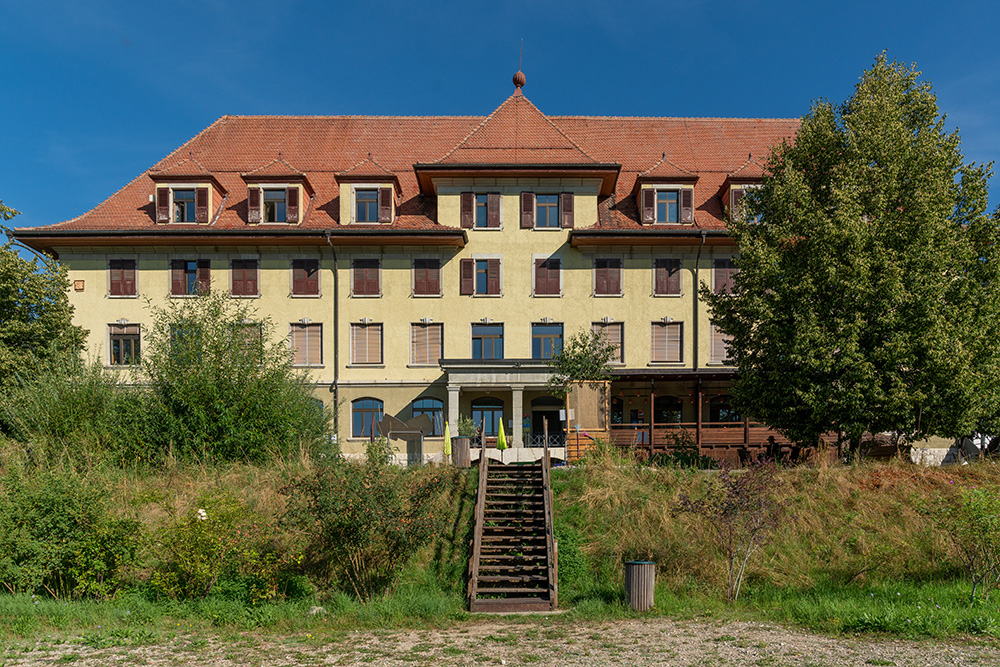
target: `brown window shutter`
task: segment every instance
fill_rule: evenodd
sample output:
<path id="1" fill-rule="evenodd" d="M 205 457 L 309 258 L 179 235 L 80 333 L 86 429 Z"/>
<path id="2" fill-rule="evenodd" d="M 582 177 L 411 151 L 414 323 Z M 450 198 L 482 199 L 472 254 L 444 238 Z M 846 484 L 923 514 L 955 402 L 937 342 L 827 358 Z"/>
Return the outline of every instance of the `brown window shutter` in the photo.
<path id="1" fill-rule="evenodd" d="M 161 187 L 156 189 L 156 221 L 159 223 L 167 223 L 171 221 L 170 200 L 170 188 Z"/>
<path id="2" fill-rule="evenodd" d="M 122 288 L 121 295 L 134 295 L 137 293 L 136 286 L 136 264 L 135 260 L 122 260 L 121 284 Z"/>
<path id="3" fill-rule="evenodd" d="M 206 294 L 210 292 L 210 260 L 206 259 L 199 259 L 197 262 L 197 282 L 198 292 Z"/>
<path id="4" fill-rule="evenodd" d="M 548 262 L 549 270 L 548 274 L 549 282 L 549 293 L 555 295 L 560 294 L 560 284 L 561 260 L 556 258 L 551 258 Z"/>
<path id="5" fill-rule="evenodd" d="M 609 293 L 610 294 L 616 295 L 621 293 L 621 275 L 622 271 L 621 260 L 614 259 L 608 261 L 608 277 L 607 282 Z"/>
<path id="6" fill-rule="evenodd" d="M 259 188 L 253 187 L 248 188 L 248 222 L 252 224 L 261 223 L 261 192 Z"/>
<path id="7" fill-rule="evenodd" d="M 380 260 L 371 260 L 367 270 L 365 293 L 371 295 L 380 295 Z"/>
<path id="8" fill-rule="evenodd" d="M 664 259 L 655 259 L 654 264 L 654 295 L 664 295 L 669 293 L 667 285 L 669 272 L 669 267 L 668 260 Z"/>
<path id="9" fill-rule="evenodd" d="M 500 259 L 489 259 L 487 262 L 487 294 L 495 295 L 501 293 L 500 264 Z"/>
<path id="10" fill-rule="evenodd" d="M 185 294 L 184 265 L 184 260 L 171 260 L 171 295 L 181 295 Z"/>
<path id="11" fill-rule="evenodd" d="M 561 212 L 561 224 L 562 228 L 574 228 L 574 209 L 575 197 L 573 193 L 562 193 L 561 196 L 560 206 Z"/>
<path id="12" fill-rule="evenodd" d="M 306 275 L 307 272 L 305 260 L 292 260 L 292 294 L 298 295 L 305 293 Z"/>
<path id="13" fill-rule="evenodd" d="M 298 186 L 292 186 L 286 189 L 286 221 L 289 223 L 298 223 L 299 219 L 299 196 L 300 192 Z"/>
<path id="14" fill-rule="evenodd" d="M 413 261 L 413 288 L 414 294 L 422 295 L 427 293 L 426 275 L 427 277 L 426 260 L 417 259 Z"/>
<path id="15" fill-rule="evenodd" d="M 733 285 L 733 278 L 735 274 L 735 268 L 731 259 L 715 259 L 713 265 L 713 271 L 714 293 L 718 294 L 723 293 L 729 293 Z"/>
<path id="16" fill-rule="evenodd" d="M 489 193 L 487 197 L 487 227 L 492 228 L 500 228 L 500 205 L 501 197 L 499 193 Z"/>
<path id="17" fill-rule="evenodd" d="M 305 278 L 303 286 L 306 294 L 319 295 L 319 260 L 313 260 L 305 260 L 304 265 Z"/>
<path id="18" fill-rule="evenodd" d="M 743 199 L 746 191 L 742 188 L 730 188 L 730 208 L 729 213 L 731 218 L 735 218 L 741 215 Z"/>
<path id="19" fill-rule="evenodd" d="M 440 262 L 436 259 L 427 260 L 426 279 L 427 294 L 432 294 L 436 295 L 441 293 L 440 286 Z"/>
<path id="20" fill-rule="evenodd" d="M 594 265 L 595 279 L 594 288 L 595 294 L 602 295 L 608 293 L 608 264 L 607 260 L 601 259 L 596 259 Z"/>
<path id="21" fill-rule="evenodd" d="M 353 265 L 353 282 L 352 291 L 354 295 L 364 294 L 363 290 L 365 286 L 364 271 L 362 263 L 361 265 L 361 260 L 354 260 Z"/>
<path id="22" fill-rule="evenodd" d="M 244 295 L 250 296 L 254 296 L 258 294 L 258 265 L 257 260 L 246 260 L 244 263 L 244 286 L 245 290 Z"/>
<path id="23" fill-rule="evenodd" d="M 659 258 L 655 260 L 655 279 L 654 294 L 659 295 L 681 295 L 681 283 L 680 260 L 675 258 Z"/>
<path id="24" fill-rule="evenodd" d="M 460 218 L 462 228 L 472 228 L 474 223 L 475 194 L 471 192 L 463 192 L 460 196 L 460 207 L 461 211 Z"/>
<path id="25" fill-rule="evenodd" d="M 471 259 L 462 259 L 460 262 L 460 295 L 472 295 L 474 292 L 475 264 L 475 260 Z"/>
<path id="26" fill-rule="evenodd" d="M 520 227 L 523 229 L 530 229 L 534 227 L 534 220 L 535 198 L 534 193 L 530 192 L 521 192 L 521 216 Z"/>
<path id="27" fill-rule="evenodd" d="M 681 207 L 680 220 L 683 223 L 693 223 L 693 189 L 689 188 L 685 188 L 680 191 L 680 209 Z"/>
<path id="28" fill-rule="evenodd" d="M 109 263 L 109 275 L 110 279 L 109 284 L 109 293 L 114 296 L 123 295 L 121 260 L 111 260 Z"/>
<path id="29" fill-rule="evenodd" d="M 535 258 L 534 263 L 534 294 L 547 294 L 547 282 L 546 259 Z"/>
<path id="30" fill-rule="evenodd" d="M 651 224 L 655 222 L 655 198 L 656 194 L 655 190 L 649 189 L 641 190 L 641 224 Z"/>
<path id="31" fill-rule="evenodd" d="M 198 223 L 207 223 L 209 220 L 209 203 L 208 188 L 204 187 L 200 187 L 196 189 L 196 202 L 195 221 Z"/>
<path id="32" fill-rule="evenodd" d="M 379 223 L 392 223 L 392 198 L 393 197 L 392 188 L 388 187 L 379 188 L 379 203 L 378 207 Z"/>
<path id="33" fill-rule="evenodd" d="M 240 296 L 244 294 L 244 277 L 243 262 L 240 260 L 233 260 L 231 263 L 231 294 Z"/>

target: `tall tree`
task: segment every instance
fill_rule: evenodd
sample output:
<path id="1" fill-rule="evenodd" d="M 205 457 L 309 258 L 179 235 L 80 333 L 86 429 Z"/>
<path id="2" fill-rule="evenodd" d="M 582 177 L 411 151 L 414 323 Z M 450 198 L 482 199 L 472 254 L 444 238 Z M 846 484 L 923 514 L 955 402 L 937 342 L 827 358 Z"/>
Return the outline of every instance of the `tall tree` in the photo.
<path id="1" fill-rule="evenodd" d="M 965 164 L 957 132 L 947 132 L 931 86 L 913 67 L 889 61 L 883 52 L 861 78 L 852 97 L 838 107 L 827 101 L 814 102 L 795 139 L 773 150 L 761 188 L 747 196 L 745 210 L 734 216 L 730 228 L 739 248 L 738 273 L 731 293 L 715 294 L 701 287 L 716 323 L 731 337 L 731 355 L 740 370 L 732 392 L 739 406 L 799 442 L 813 443 L 824 432 L 841 431 L 856 449 L 864 432 L 892 431 L 909 440 L 931 433 L 947 436 L 966 434 L 986 415 L 997 412 L 997 391 L 994 387 L 1000 344 L 1000 299 L 997 295 L 1000 225 L 987 215 L 987 181 L 992 166 Z"/>
<path id="2" fill-rule="evenodd" d="M 71 324 L 72 308 L 68 299 L 68 283 L 65 269 L 52 259 L 39 258 L 28 261 L 20 257 L 11 242 L 0 246 L 0 386 L 33 378 L 42 366 L 61 354 L 76 354 L 81 352 L 85 333 L 82 329 Z M 9 220 L 20 213 L 0 202 L 0 220 Z"/>

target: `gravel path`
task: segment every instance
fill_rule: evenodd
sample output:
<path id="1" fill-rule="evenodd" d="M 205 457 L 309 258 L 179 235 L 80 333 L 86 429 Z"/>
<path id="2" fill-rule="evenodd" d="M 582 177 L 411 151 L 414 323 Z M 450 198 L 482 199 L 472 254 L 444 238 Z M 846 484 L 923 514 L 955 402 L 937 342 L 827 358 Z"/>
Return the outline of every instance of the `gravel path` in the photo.
<path id="1" fill-rule="evenodd" d="M 744 622 L 710 623 L 657 619 L 572 624 L 565 622 L 513 622 L 499 619 L 462 623 L 448 629 L 392 631 L 361 631 L 320 636 L 304 635 L 281 637 L 250 633 L 180 636 L 163 643 L 140 646 L 115 646 L 93 637 L 56 643 L 4 647 L 0 665 L 193 665 L 209 667 L 244 665 L 435 665 L 560 665 L 779 666 L 834 667 L 880 665 L 909 666 L 1000 665 L 1000 648 L 995 644 L 826 637 L 769 625 Z"/>

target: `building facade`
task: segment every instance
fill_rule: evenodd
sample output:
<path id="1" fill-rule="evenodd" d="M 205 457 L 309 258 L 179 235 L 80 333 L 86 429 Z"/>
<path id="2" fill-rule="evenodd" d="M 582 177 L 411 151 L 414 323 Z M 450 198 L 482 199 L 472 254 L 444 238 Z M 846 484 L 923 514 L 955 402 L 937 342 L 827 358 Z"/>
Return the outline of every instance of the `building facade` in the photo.
<path id="1" fill-rule="evenodd" d="M 65 223 L 15 230 L 16 239 L 68 265 L 76 323 L 89 331 L 88 350 L 112 368 L 128 367 L 139 359 L 149 315 L 146 301 L 191 298 L 206 289 L 253 301 L 257 311 L 278 325 L 275 336 L 288 339 L 294 364 L 309 370 L 322 401 L 338 408 L 338 433 L 344 452 L 360 452 L 382 421 L 423 432 L 398 441 L 399 454 L 414 460 L 441 457 L 444 421 L 454 430 L 461 416 L 471 417 L 490 438 L 502 422 L 515 458 L 530 459 L 546 435 L 557 449 L 597 436 L 640 447 L 670 443 L 682 431 L 706 451 L 759 444 L 764 431 L 732 412 L 726 392 L 734 370 L 726 364 L 726 345 L 697 294 L 699 284 L 724 290 L 732 276 L 734 248 L 725 225 L 746 190 L 762 178 L 761 158 L 775 145 L 795 135 L 797 119 L 714 119 L 546 116 L 522 94 L 523 78 L 515 78 L 515 92 L 487 117 L 223 117 L 92 210 Z M 598 329 L 620 346 L 607 405 L 581 394 L 567 406 L 545 390 L 548 359 L 571 334 Z"/>

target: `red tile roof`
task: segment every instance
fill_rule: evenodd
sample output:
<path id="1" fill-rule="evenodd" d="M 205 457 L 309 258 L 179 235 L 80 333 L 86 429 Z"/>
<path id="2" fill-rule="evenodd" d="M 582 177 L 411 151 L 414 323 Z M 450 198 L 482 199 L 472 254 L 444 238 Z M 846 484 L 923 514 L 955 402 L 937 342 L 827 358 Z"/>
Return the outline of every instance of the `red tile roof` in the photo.
<path id="1" fill-rule="evenodd" d="M 300 177 L 305 176 L 305 173 L 297 169 L 288 163 L 279 152 L 279 157 L 258 168 L 242 173 L 241 176 L 248 178 L 279 178 L 291 176 L 296 176 Z"/>
<path id="2" fill-rule="evenodd" d="M 229 192 L 214 227 L 235 230 L 245 228 L 247 211 L 245 174 L 286 169 L 306 174 L 316 194 L 306 205 L 308 213 L 298 227 L 324 230 L 340 223 L 338 174 L 380 170 L 368 175 L 392 174 L 397 177 L 400 189 L 396 221 L 380 228 L 415 229 L 437 228 L 435 198 L 420 194 L 413 164 L 477 164 L 550 165 L 621 164 L 615 195 L 601 199 L 598 229 L 640 229 L 633 191 L 636 179 L 642 174 L 695 173 L 695 226 L 712 229 L 725 228 L 718 195 L 728 175 L 755 178 L 763 171 L 758 163 L 747 159 L 748 154 L 764 155 L 783 140 L 794 137 L 799 125 L 798 119 L 758 119 L 546 116 L 518 91 L 487 117 L 299 116 L 224 116 L 96 207 L 79 217 L 45 228 L 57 233 L 78 230 L 132 230 L 156 228 L 154 206 L 149 200 L 154 191 L 153 177 L 211 174 Z M 166 233 L 172 233 L 171 225 L 159 226 Z"/>

